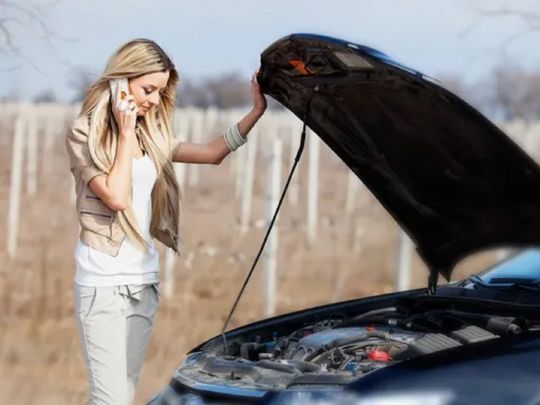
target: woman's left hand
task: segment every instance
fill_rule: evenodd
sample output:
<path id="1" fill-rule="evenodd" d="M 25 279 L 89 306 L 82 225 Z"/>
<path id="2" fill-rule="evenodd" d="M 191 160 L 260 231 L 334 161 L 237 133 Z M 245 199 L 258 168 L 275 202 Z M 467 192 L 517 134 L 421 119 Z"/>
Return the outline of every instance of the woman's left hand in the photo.
<path id="1" fill-rule="evenodd" d="M 258 113 L 263 114 L 267 106 L 266 98 L 261 92 L 256 76 L 258 72 L 258 70 L 252 75 L 251 82 L 251 92 L 253 100 L 253 109 L 257 111 Z"/>

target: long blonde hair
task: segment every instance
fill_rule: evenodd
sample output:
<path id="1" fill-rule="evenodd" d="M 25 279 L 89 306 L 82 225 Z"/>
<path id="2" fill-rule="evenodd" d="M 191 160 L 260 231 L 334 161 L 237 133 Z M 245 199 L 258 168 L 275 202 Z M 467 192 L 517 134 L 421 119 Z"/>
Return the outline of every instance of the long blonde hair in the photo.
<path id="1" fill-rule="evenodd" d="M 94 142 L 89 142 L 90 152 L 95 164 L 101 169 L 109 173 L 115 158 L 118 135 L 118 128 L 112 111 L 111 94 L 109 83 L 111 79 L 125 78 L 129 79 L 156 72 L 169 72 L 169 78 L 166 87 L 162 90 L 159 104 L 143 116 L 137 117 L 137 131 L 144 147 L 156 167 L 157 177 L 152 193 L 152 216 L 150 228 L 152 235 L 159 225 L 169 224 L 174 228 L 169 231 L 177 233 L 179 213 L 180 191 L 174 172 L 168 147 L 173 136 L 170 123 L 174 107 L 176 87 L 179 81 L 179 76 L 172 61 L 156 43 L 148 39 L 138 38 L 122 45 L 111 55 L 101 76 L 89 88 L 82 105 L 80 115 L 90 115 L 89 140 L 93 138 Z M 143 250 L 149 247 L 141 234 L 129 202 L 128 208 L 118 215 L 119 223 L 134 245 Z M 165 137 L 164 142 L 156 142 L 156 137 Z"/>

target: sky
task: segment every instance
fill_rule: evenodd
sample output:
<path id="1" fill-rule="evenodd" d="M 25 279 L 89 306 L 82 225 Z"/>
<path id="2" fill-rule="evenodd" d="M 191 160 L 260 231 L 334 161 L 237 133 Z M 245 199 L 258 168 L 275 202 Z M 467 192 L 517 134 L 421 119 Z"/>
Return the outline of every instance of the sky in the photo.
<path id="1" fill-rule="evenodd" d="M 69 101 L 75 93 L 68 83 L 71 72 L 79 66 L 98 74 L 102 71 L 110 54 L 124 42 L 137 37 L 146 37 L 155 41 L 169 54 L 183 79 L 195 80 L 233 71 L 241 73 L 248 80 L 259 64 L 260 53 L 275 40 L 292 33 L 304 32 L 328 35 L 379 49 L 398 61 L 431 76 L 456 75 L 466 82 L 472 83 L 482 79 L 497 65 L 503 63 L 516 65 L 528 70 L 540 70 L 540 27 L 535 31 L 529 31 L 523 19 L 514 16 L 488 17 L 485 10 L 511 8 L 540 14 L 540 1 L 536 0 L 329 0 L 254 0 L 198 1 L 164 0 L 13 0 L 13 4 L 24 5 L 38 13 L 52 32 L 49 43 L 43 39 L 43 33 L 36 21 L 21 14 L 16 7 L 0 8 L 3 17 L 17 17 L 23 24 L 12 21 L 8 25 L 15 45 L 19 47 L 23 58 L 0 52 L 0 97 L 16 90 L 26 101 L 50 87 L 61 101 Z M 520 32 L 507 46 L 502 46 Z"/>

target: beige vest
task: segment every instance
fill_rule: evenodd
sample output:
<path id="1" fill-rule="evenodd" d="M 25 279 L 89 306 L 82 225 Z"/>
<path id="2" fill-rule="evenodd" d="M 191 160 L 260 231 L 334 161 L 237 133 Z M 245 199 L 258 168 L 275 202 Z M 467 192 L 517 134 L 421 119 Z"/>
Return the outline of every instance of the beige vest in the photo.
<path id="1" fill-rule="evenodd" d="M 131 205 L 123 211 L 113 211 L 89 188 L 88 183 L 93 177 L 104 173 L 94 162 L 91 156 L 89 144 L 93 141 L 88 138 L 90 123 L 90 116 L 80 116 L 75 119 L 66 136 L 65 145 L 68 153 L 71 171 L 74 177 L 76 190 L 76 205 L 80 226 L 80 232 L 79 237 L 82 242 L 93 248 L 113 256 L 117 255 L 121 244 L 126 236 L 126 232 L 119 222 L 128 223 L 137 230 L 137 225 L 134 220 L 134 215 Z M 152 237 L 157 239 L 178 254 L 178 225 L 168 218 L 159 218 L 159 225 L 155 231 L 151 232 Z M 166 142 L 165 150 L 169 150 L 169 155 L 172 159 L 172 152 L 178 143 L 176 139 L 165 139 L 165 137 L 157 137 L 156 142 Z M 158 213 L 152 212 L 152 221 Z M 128 227 L 127 232 L 134 232 Z M 129 202 L 133 198 L 130 193 Z M 179 200 L 173 203 L 179 204 Z"/>

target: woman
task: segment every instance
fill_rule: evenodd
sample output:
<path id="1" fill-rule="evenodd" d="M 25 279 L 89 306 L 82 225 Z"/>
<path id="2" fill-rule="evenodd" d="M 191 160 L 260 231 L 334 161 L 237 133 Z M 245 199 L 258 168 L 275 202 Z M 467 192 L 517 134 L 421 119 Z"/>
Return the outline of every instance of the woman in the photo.
<path id="1" fill-rule="evenodd" d="M 174 65 L 166 54 L 155 42 L 145 39 L 136 39 L 121 46 L 110 58 L 102 75 L 89 89 L 80 112 L 66 138 L 66 146 L 70 160 L 70 168 L 75 180 L 80 231 L 75 253 L 76 273 L 74 283 L 74 296 L 77 324 L 88 375 L 91 404 L 131 404 L 142 364 L 159 298 L 159 256 L 153 242 L 154 237 L 178 253 L 178 217 L 180 194 L 171 162 L 219 164 L 229 153 L 245 143 L 247 134 L 266 110 L 266 102 L 254 76 L 251 81 L 253 108 L 241 121 L 205 145 L 176 141 L 172 136 L 170 122 L 179 77 Z M 125 110 L 112 103 L 110 80 L 128 78 L 129 94 L 124 97 Z"/>

